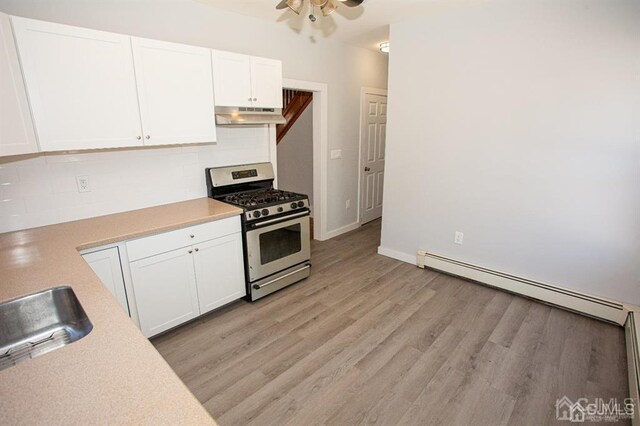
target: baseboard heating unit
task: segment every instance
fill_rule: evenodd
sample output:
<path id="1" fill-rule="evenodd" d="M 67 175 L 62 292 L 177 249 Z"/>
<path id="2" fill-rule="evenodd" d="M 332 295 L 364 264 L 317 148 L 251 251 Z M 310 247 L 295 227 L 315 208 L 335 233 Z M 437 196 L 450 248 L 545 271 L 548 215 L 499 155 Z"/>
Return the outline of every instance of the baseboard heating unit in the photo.
<path id="1" fill-rule="evenodd" d="M 560 307 L 611 322 L 624 326 L 629 310 L 623 305 L 613 301 L 564 288 L 520 277 L 460 261 L 424 251 L 420 249 L 417 254 L 416 263 L 420 268 L 429 268 L 465 278 L 483 284 L 498 288 Z"/>
<path id="2" fill-rule="evenodd" d="M 634 426 L 640 426 L 640 350 L 639 345 L 640 335 L 640 331 L 637 327 L 634 312 L 630 312 L 625 325 L 625 333 L 627 352 L 627 356 L 629 380 L 629 388 L 630 396 L 634 401 L 635 405 L 634 410 L 635 414 L 631 424 Z"/>

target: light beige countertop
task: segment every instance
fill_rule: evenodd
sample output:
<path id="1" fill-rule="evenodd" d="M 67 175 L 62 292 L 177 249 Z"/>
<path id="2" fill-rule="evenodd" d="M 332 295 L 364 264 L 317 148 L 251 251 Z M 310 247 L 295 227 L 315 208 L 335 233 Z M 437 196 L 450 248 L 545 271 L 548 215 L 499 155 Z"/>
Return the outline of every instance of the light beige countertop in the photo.
<path id="1" fill-rule="evenodd" d="M 93 325 L 93 330 L 85 337 L 62 348 L 0 371 L 0 418 L 3 424 L 215 424 L 209 415 L 130 319 L 80 255 L 79 250 L 241 214 L 238 208 L 206 198 L 10 233 L 0 234 L 0 302 L 57 286 L 68 285 L 72 287 Z"/>

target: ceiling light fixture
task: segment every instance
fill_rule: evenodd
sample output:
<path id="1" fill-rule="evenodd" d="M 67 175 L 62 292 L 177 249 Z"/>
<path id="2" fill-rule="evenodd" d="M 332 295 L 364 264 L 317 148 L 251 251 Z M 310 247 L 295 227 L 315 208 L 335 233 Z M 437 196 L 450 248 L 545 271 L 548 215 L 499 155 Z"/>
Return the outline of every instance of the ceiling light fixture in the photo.
<path id="1" fill-rule="evenodd" d="M 314 8 L 319 6 L 324 16 L 328 16 L 337 10 L 339 2 L 349 7 L 354 7 L 358 6 L 364 2 L 364 0 L 309 0 L 311 12 L 308 19 L 312 22 L 315 22 L 317 18 L 314 14 Z M 304 0 L 286 0 L 286 5 L 294 12 L 299 15 L 300 14 L 304 4 Z"/>
<path id="2" fill-rule="evenodd" d="M 387 41 L 379 44 L 379 48 L 381 52 L 385 53 L 389 53 L 389 45 L 390 45 L 389 41 Z"/>

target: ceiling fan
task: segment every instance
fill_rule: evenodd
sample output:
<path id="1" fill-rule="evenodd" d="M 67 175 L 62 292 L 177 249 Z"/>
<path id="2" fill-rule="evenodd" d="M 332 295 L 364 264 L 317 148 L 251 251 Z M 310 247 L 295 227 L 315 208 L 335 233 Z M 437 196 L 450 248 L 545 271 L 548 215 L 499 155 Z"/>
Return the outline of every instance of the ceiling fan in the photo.
<path id="1" fill-rule="evenodd" d="M 327 16 L 334 12 L 339 7 L 337 6 L 341 3 L 349 7 L 357 7 L 365 1 L 363 0 L 309 0 L 312 12 L 309 16 L 309 19 L 313 22 L 317 21 L 313 11 L 313 7 L 320 7 L 323 16 Z M 293 11 L 299 15 L 306 0 L 287 0 L 283 2 Z"/>

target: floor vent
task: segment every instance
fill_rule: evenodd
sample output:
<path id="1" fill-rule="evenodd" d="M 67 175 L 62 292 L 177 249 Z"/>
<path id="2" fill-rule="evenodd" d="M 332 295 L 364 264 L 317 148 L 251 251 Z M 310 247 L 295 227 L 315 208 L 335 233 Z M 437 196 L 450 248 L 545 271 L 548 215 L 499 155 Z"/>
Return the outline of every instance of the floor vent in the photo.
<path id="1" fill-rule="evenodd" d="M 416 263 L 419 267 L 430 268 L 461 277 L 547 303 L 566 309 L 607 321 L 623 326 L 627 318 L 628 310 L 624 305 L 613 301 L 564 288 L 540 282 L 471 264 L 424 251 L 420 249 L 417 254 Z"/>

